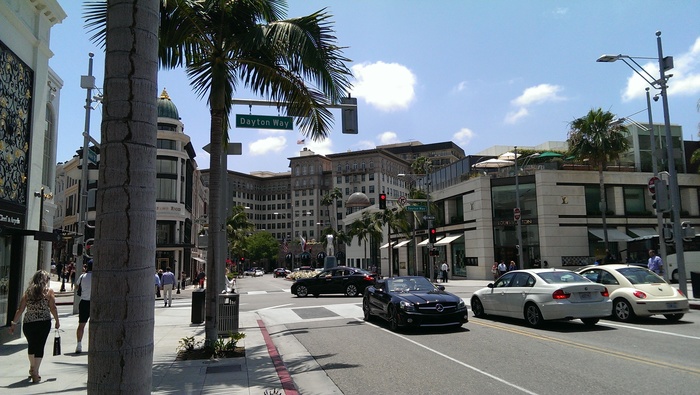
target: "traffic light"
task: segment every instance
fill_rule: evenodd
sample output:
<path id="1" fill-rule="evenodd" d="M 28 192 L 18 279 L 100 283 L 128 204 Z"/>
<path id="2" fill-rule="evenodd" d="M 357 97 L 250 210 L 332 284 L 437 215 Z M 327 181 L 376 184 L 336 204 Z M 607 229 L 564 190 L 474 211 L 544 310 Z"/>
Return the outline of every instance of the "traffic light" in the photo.
<path id="1" fill-rule="evenodd" d="M 657 180 L 655 183 L 654 191 L 651 196 L 652 202 L 652 207 L 658 212 L 666 212 L 670 211 L 670 207 L 669 194 L 668 189 L 664 180 Z"/>
<path id="2" fill-rule="evenodd" d="M 245 257 L 240 257 L 240 261 L 242 265 L 243 264 L 245 263 Z"/>
<path id="3" fill-rule="evenodd" d="M 429 256 L 439 256 L 439 250 L 435 248 L 432 248 L 429 253 Z"/>
<path id="4" fill-rule="evenodd" d="M 436 230 L 436 228 L 429 228 L 429 243 L 436 243 L 437 239 Z"/>
<path id="5" fill-rule="evenodd" d="M 386 209 L 387 207 L 387 199 L 386 194 L 382 193 L 379 196 L 379 209 Z"/>

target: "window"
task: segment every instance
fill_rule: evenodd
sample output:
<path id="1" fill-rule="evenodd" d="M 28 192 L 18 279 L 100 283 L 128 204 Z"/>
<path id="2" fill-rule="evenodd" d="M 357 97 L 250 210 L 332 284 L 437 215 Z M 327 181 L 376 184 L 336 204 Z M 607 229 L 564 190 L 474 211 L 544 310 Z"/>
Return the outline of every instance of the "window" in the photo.
<path id="1" fill-rule="evenodd" d="M 625 215 L 642 215 L 647 213 L 645 202 L 646 188 L 641 186 L 624 186 L 623 189 L 625 209 Z"/>

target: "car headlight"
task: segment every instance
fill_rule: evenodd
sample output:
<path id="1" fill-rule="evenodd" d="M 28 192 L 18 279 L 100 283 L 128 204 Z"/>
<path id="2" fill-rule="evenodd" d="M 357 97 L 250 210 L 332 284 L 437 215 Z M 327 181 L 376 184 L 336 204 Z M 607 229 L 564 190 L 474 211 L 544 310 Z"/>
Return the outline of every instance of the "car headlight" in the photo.
<path id="1" fill-rule="evenodd" d="M 464 300 L 462 299 L 461 298 L 458 304 L 458 309 L 461 309 L 466 308 L 466 304 Z"/>
<path id="2" fill-rule="evenodd" d="M 412 303 L 405 301 L 401 301 L 399 305 L 400 309 L 405 310 L 403 311 L 411 312 L 415 311 L 415 307 Z"/>

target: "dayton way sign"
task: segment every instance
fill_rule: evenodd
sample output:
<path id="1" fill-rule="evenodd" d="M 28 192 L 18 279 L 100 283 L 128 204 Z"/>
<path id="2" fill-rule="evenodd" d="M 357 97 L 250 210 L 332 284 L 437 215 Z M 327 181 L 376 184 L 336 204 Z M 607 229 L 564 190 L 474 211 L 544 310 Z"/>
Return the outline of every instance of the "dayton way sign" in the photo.
<path id="1" fill-rule="evenodd" d="M 270 116 L 254 115 L 236 114 L 236 127 L 245 128 L 270 129 L 289 130 L 293 130 L 293 118 L 284 116 Z"/>

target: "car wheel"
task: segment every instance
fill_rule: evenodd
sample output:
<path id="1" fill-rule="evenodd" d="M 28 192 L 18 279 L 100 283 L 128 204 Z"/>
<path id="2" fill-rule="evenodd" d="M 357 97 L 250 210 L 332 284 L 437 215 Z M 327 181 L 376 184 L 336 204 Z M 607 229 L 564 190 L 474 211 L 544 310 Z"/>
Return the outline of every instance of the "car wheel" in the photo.
<path id="1" fill-rule="evenodd" d="M 345 294 L 349 297 L 354 297 L 358 295 L 358 290 L 356 286 L 352 284 L 351 284 L 346 287 L 346 291 Z"/>
<path id="2" fill-rule="evenodd" d="M 390 330 L 393 332 L 397 332 L 399 328 L 399 318 L 398 313 L 393 305 L 389 307 L 388 314 L 388 318 Z"/>
<path id="3" fill-rule="evenodd" d="M 584 318 L 580 320 L 587 326 L 593 326 L 595 325 L 599 322 L 599 318 Z"/>
<path id="4" fill-rule="evenodd" d="M 628 301 L 622 298 L 617 298 L 613 303 L 613 317 L 619 321 L 628 322 L 632 320 L 635 315 L 631 305 Z"/>
<path id="5" fill-rule="evenodd" d="M 664 317 L 668 320 L 672 322 L 676 322 L 680 320 L 684 315 L 683 313 L 678 313 L 680 314 L 664 314 Z"/>
<path id="6" fill-rule="evenodd" d="M 301 285 L 297 287 L 296 292 L 297 296 L 300 297 L 304 297 L 308 296 L 308 289 L 306 286 L 302 285 Z"/>
<path id="7" fill-rule="evenodd" d="M 471 307 L 473 314 L 473 316 L 479 318 L 479 317 L 483 317 L 486 315 L 484 311 L 483 305 L 479 298 L 475 297 L 473 297 L 471 301 Z"/>
<path id="8" fill-rule="evenodd" d="M 368 298 L 363 301 L 363 317 L 364 321 L 370 321 L 372 317 L 370 307 Z"/>
<path id="9" fill-rule="evenodd" d="M 528 303 L 525 307 L 525 319 L 531 327 L 538 327 L 542 324 L 543 320 L 541 313 L 538 307 L 533 303 Z"/>
<path id="10" fill-rule="evenodd" d="M 679 275 L 678 270 L 674 270 L 671 275 L 670 281 L 673 283 L 679 283 Z"/>

